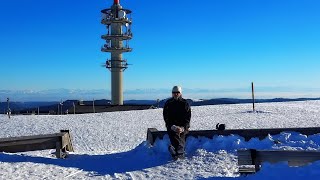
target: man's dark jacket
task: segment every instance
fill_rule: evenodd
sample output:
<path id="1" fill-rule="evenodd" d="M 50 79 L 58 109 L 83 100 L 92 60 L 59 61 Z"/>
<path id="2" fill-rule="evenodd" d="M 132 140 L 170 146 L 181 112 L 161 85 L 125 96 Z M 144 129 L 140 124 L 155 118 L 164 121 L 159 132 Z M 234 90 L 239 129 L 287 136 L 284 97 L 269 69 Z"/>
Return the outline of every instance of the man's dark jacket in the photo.
<path id="1" fill-rule="evenodd" d="M 185 130 L 188 130 L 190 126 L 191 112 L 190 106 L 186 100 L 181 97 L 180 97 L 176 100 L 173 98 L 168 99 L 165 104 L 163 111 L 163 116 L 168 130 L 170 129 L 172 125 L 180 126 L 185 128 Z"/>

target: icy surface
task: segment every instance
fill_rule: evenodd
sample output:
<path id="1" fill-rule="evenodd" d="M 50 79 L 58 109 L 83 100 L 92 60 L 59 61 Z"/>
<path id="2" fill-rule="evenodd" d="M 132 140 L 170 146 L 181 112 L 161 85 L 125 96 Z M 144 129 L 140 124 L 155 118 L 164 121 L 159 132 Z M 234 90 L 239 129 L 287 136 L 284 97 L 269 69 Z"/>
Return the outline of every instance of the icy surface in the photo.
<path id="1" fill-rule="evenodd" d="M 10 119 L 0 114 L 0 138 L 41 134 L 55 133 L 62 129 L 70 129 L 75 151 L 66 159 L 55 159 L 54 150 L 50 150 L 16 153 L 0 153 L 0 179 L 200 179 L 204 178 L 233 177 L 237 179 L 281 179 L 288 177 L 292 179 L 307 178 L 313 179 L 320 178 L 320 163 L 316 162 L 310 165 L 296 168 L 288 167 L 286 163 L 270 164 L 265 164 L 260 172 L 246 177 L 239 177 L 237 163 L 236 150 L 240 148 L 308 150 L 320 150 L 320 134 L 307 137 L 298 133 L 285 132 L 278 135 L 267 137 L 263 140 L 253 139 L 247 142 L 240 136 L 217 136 L 212 139 L 191 137 L 187 139 L 187 156 L 185 160 L 172 161 L 167 150 L 169 142 L 167 135 L 163 140 L 157 140 L 154 146 L 150 147 L 146 142 L 146 136 L 147 128 L 153 127 L 164 131 L 164 122 L 162 116 L 162 109 L 151 110 L 118 112 L 94 114 L 56 116 L 14 116 Z M 302 102 L 268 103 L 256 104 L 257 112 L 251 112 L 251 104 L 202 106 L 192 108 L 191 130 L 214 129 L 217 123 L 225 123 L 228 129 L 263 128 L 314 127 L 320 127 L 320 101 L 304 101 Z M 275 140 L 279 142 L 275 144 Z"/>

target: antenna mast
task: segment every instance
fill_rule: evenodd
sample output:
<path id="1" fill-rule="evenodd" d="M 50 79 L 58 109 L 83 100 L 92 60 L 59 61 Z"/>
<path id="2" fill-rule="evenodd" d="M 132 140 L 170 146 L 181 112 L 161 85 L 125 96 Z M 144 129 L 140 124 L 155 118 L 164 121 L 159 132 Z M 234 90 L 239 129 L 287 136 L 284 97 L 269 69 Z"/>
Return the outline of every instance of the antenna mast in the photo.
<path id="1" fill-rule="evenodd" d="M 123 9 L 120 4 L 120 0 L 114 0 L 114 4 L 108 9 L 102 10 L 102 19 L 101 23 L 106 25 L 107 30 L 107 34 L 101 36 L 106 42 L 101 49 L 102 52 L 107 52 L 111 53 L 111 58 L 107 60 L 104 66 L 111 71 L 111 105 L 123 105 L 123 71 L 128 68 L 127 60 L 123 59 L 122 54 L 126 52 L 131 52 L 133 48 L 130 48 L 128 43 L 130 39 L 132 39 L 131 25 L 132 21 L 131 16 L 131 11 L 127 9 Z"/>

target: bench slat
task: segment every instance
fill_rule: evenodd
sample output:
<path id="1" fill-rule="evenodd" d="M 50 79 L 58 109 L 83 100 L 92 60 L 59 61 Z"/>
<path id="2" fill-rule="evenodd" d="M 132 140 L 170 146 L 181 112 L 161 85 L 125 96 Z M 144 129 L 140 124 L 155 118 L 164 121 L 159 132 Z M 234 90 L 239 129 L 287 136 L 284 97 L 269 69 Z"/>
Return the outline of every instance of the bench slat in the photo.
<path id="1" fill-rule="evenodd" d="M 308 151 L 257 151 L 257 160 L 260 161 L 276 162 L 285 161 L 291 161 L 289 160 L 298 161 L 303 161 L 307 162 L 309 161 L 320 160 L 320 152 Z"/>
<path id="2" fill-rule="evenodd" d="M 46 143 L 53 143 L 59 140 L 58 137 L 54 137 L 52 138 L 46 138 L 36 139 L 21 141 L 8 142 L 2 143 L 0 141 L 0 150 L 1 150 L 6 147 L 14 146 L 25 145 L 31 144 Z"/>
<path id="3" fill-rule="evenodd" d="M 255 173 L 256 171 L 254 167 L 239 167 L 239 173 L 242 174 L 246 174 Z"/>
<path id="4" fill-rule="evenodd" d="M 297 151 L 279 150 L 276 150 L 272 151 L 257 151 L 257 159 L 255 159 L 259 162 L 262 162 L 267 161 L 273 163 L 273 162 L 290 161 L 296 161 L 311 162 L 315 161 L 320 160 L 320 152 L 316 151 Z M 252 165 L 250 150 L 239 150 L 238 153 L 238 163 L 241 165 Z M 249 162 L 247 163 L 244 162 Z"/>
<path id="5" fill-rule="evenodd" d="M 189 133 L 185 136 L 203 137 L 212 138 L 217 135 L 221 135 L 225 136 L 232 135 L 238 135 L 242 137 L 247 141 L 251 139 L 252 138 L 256 138 L 263 139 L 269 135 L 274 135 L 279 134 L 282 132 L 298 132 L 305 135 L 311 135 L 315 134 L 320 133 L 320 127 L 309 127 L 305 128 L 283 128 L 261 129 L 237 129 L 215 130 L 207 130 L 189 131 Z M 168 133 L 165 131 L 159 131 L 155 128 L 148 128 L 147 135 L 147 140 L 151 146 L 152 146 L 157 138 L 161 139 Z"/>
<path id="6" fill-rule="evenodd" d="M 59 137 L 65 134 L 66 133 L 55 133 L 53 134 L 38 135 L 26 136 L 16 137 L 0 138 L 0 143 L 6 142 L 21 141 L 36 139 L 46 138 Z"/>
<path id="7" fill-rule="evenodd" d="M 255 165 L 255 171 L 258 171 L 260 169 L 260 165 L 264 162 L 274 163 L 283 162 L 288 162 L 289 167 L 290 166 L 300 166 L 320 160 L 320 152 L 318 151 L 306 151 L 274 150 L 269 150 L 271 151 L 264 150 L 258 151 L 260 150 L 238 150 L 238 158 L 239 172 L 242 173 L 246 173 L 241 166 L 246 165 Z"/>

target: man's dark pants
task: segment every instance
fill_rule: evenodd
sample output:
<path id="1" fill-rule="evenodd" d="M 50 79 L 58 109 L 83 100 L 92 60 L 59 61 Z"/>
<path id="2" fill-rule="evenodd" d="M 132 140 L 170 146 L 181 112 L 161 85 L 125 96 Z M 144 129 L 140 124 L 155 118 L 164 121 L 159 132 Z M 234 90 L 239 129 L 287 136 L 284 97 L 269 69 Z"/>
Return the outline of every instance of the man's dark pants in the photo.
<path id="1" fill-rule="evenodd" d="M 187 132 L 186 131 L 181 133 L 180 134 L 175 132 L 170 129 L 168 129 L 168 133 L 170 140 L 171 144 L 174 148 L 177 156 L 180 155 L 184 155 L 185 151 L 186 136 Z"/>

